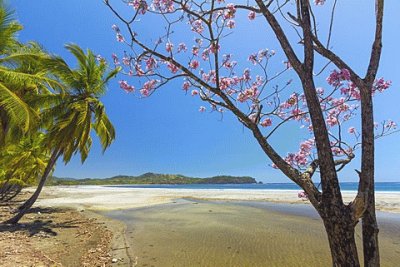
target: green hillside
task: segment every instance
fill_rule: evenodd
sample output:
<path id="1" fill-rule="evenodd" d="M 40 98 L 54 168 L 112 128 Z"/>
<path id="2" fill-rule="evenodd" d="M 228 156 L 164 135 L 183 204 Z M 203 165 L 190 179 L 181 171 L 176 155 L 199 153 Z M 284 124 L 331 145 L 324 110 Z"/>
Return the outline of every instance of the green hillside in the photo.
<path id="1" fill-rule="evenodd" d="M 216 176 L 208 178 L 199 178 L 189 177 L 181 175 L 169 174 L 164 174 L 146 173 L 139 176 L 132 176 L 120 175 L 109 178 L 98 179 L 94 178 L 77 179 L 69 178 L 65 178 L 51 177 L 46 185 L 105 185 L 128 184 L 240 184 L 257 183 L 255 179 L 251 177 L 245 176 L 244 177 L 228 176 L 223 175 L 221 176 Z"/>

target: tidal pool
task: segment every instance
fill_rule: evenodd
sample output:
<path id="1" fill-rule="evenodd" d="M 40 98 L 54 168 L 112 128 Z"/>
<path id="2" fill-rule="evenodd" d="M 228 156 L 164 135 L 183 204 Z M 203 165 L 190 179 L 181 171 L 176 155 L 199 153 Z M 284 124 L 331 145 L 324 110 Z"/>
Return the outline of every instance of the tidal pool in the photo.
<path id="1" fill-rule="evenodd" d="M 233 266 L 238 267 L 277 266 L 281 267 L 300 266 L 331 266 L 328 243 L 321 220 L 317 216 L 310 206 L 302 205 L 277 204 L 254 202 L 238 202 L 179 200 L 175 203 L 162 205 L 145 208 L 107 212 L 102 214 L 122 221 L 127 224 L 127 238 L 134 255 L 137 259 L 137 266 L 144 267 L 182 267 L 201 266 L 218 267 Z M 399 215 L 392 218 L 386 218 L 381 225 L 380 241 L 381 245 L 382 266 L 399 266 L 400 260 L 400 231 L 398 223 Z M 361 236 L 358 228 L 356 239 L 361 248 Z"/>

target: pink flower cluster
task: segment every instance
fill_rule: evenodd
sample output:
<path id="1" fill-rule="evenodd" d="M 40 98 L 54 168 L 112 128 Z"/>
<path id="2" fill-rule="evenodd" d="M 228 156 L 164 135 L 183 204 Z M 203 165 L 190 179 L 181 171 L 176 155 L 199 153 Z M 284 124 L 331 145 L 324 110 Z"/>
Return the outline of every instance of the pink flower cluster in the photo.
<path id="1" fill-rule="evenodd" d="M 255 53 L 251 54 L 248 58 L 249 61 L 254 65 L 256 65 L 257 63 L 261 63 L 265 58 L 267 60 L 276 54 L 275 50 L 263 49 Z"/>
<path id="2" fill-rule="evenodd" d="M 191 30 L 199 34 L 201 34 L 203 32 L 204 28 L 202 20 L 198 19 L 196 20 L 190 21 L 191 26 Z"/>
<path id="3" fill-rule="evenodd" d="M 259 92 L 257 86 L 253 86 L 251 87 L 246 89 L 238 94 L 237 100 L 242 103 L 250 99 L 254 101 L 257 97 L 258 99 Z"/>
<path id="4" fill-rule="evenodd" d="M 350 73 L 347 69 L 343 69 L 339 71 L 335 70 L 331 72 L 327 79 L 328 84 L 329 84 L 336 87 L 337 86 L 341 86 L 343 81 L 350 81 Z"/>
<path id="5" fill-rule="evenodd" d="M 315 5 L 322 5 L 320 6 L 324 5 L 326 0 L 314 0 Z"/>
<path id="6" fill-rule="evenodd" d="M 158 80 L 150 80 L 146 82 L 145 82 L 141 90 L 140 91 L 141 95 L 145 97 L 149 96 L 152 91 L 155 90 L 156 87 L 159 82 Z"/>
<path id="7" fill-rule="evenodd" d="M 174 11 L 175 9 L 173 0 L 153 0 L 151 6 L 153 10 L 162 13 L 170 13 Z"/>
<path id="8" fill-rule="evenodd" d="M 146 13 L 148 9 L 148 5 L 146 1 L 144 0 L 132 0 L 127 2 L 128 6 L 131 6 L 141 14 L 143 14 L 142 15 Z"/>
<path id="9" fill-rule="evenodd" d="M 300 198 L 304 200 L 308 200 L 308 196 L 306 192 L 304 191 L 300 191 L 298 194 L 298 198 Z"/>
<path id="10" fill-rule="evenodd" d="M 119 82 L 120 88 L 129 93 L 132 92 L 134 92 L 135 89 L 134 86 L 128 84 L 128 82 L 124 80 L 120 80 Z"/>
<path id="11" fill-rule="evenodd" d="M 248 19 L 250 20 L 254 20 L 256 16 L 256 13 L 254 11 L 250 11 L 248 15 Z"/>
<path id="12" fill-rule="evenodd" d="M 116 34 L 116 38 L 118 42 L 124 42 L 125 40 L 123 36 L 120 31 L 119 27 L 118 26 L 114 24 L 113 26 L 112 24 L 112 29 L 114 30 Z"/>
<path id="13" fill-rule="evenodd" d="M 315 143 L 314 139 L 308 139 L 300 144 L 300 148 L 298 152 L 294 153 L 290 153 L 285 157 L 285 161 L 289 164 L 294 167 L 304 167 L 308 164 L 310 156 L 312 155 L 312 152 L 315 147 Z"/>
<path id="14" fill-rule="evenodd" d="M 236 9 L 235 5 L 233 3 L 229 3 L 228 5 L 227 3 L 226 9 L 223 15 L 224 19 L 233 19 L 235 17 Z"/>

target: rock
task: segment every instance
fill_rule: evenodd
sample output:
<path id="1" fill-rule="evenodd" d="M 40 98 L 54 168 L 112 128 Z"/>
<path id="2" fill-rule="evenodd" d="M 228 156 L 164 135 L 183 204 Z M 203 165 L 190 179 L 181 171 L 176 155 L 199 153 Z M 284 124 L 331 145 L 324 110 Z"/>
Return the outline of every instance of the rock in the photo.
<path id="1" fill-rule="evenodd" d="M 118 259 L 114 258 L 112 258 L 111 262 L 113 263 L 117 263 L 118 261 Z"/>

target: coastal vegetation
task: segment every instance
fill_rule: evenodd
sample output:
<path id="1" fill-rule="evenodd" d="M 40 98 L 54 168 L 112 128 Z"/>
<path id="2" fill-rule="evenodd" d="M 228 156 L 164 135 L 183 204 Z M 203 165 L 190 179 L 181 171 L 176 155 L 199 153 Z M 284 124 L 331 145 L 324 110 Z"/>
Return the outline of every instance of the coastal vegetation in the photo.
<path id="1" fill-rule="evenodd" d="M 95 132 L 99 139 L 104 151 L 115 138 L 115 130 L 107 116 L 104 105 L 99 99 L 105 92 L 107 82 L 118 73 L 118 68 L 109 71 L 105 60 L 97 57 L 90 49 L 85 53 L 80 47 L 74 44 L 68 44 L 64 47 L 74 56 L 77 62 L 77 68 L 72 68 L 60 57 L 48 53 L 38 44 L 33 42 L 26 44 L 20 43 L 16 38 L 17 32 L 23 28 L 18 22 L 13 19 L 12 14 L 0 0 L 0 142 L 1 153 L 0 164 L 0 201 L 9 201 L 18 194 L 23 186 L 30 185 L 36 185 L 36 191 L 25 203 L 21 205 L 14 216 L 4 222 L 13 224 L 17 223 L 36 201 L 49 175 L 53 172 L 58 158 L 62 157 L 64 162 L 68 163 L 73 155 L 79 153 L 83 163 L 87 157 L 92 143 L 91 131 Z"/>
<path id="2" fill-rule="evenodd" d="M 257 183 L 255 179 L 251 177 L 223 176 L 224 175 L 205 178 L 199 178 L 189 177 L 181 175 L 161 174 L 150 173 L 146 173 L 139 176 L 132 176 L 120 175 L 108 178 L 95 179 L 93 178 L 77 179 L 52 177 L 47 181 L 47 185 L 112 185 L 135 184 L 252 184 Z"/>

